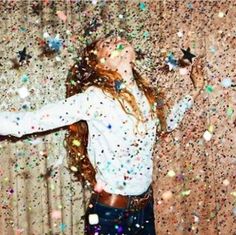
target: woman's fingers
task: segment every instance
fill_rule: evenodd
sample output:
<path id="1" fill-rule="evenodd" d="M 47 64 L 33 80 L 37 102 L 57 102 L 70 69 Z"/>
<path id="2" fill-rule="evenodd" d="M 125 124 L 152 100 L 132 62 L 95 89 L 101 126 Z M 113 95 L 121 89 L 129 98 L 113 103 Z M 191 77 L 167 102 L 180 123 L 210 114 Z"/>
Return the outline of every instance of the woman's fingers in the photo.
<path id="1" fill-rule="evenodd" d="M 204 63 L 204 56 L 200 56 L 196 58 L 195 57 L 194 63 L 191 70 L 190 77 L 192 81 L 195 88 L 199 88 L 199 89 L 203 88 L 204 84 L 204 73 L 203 69 Z"/>

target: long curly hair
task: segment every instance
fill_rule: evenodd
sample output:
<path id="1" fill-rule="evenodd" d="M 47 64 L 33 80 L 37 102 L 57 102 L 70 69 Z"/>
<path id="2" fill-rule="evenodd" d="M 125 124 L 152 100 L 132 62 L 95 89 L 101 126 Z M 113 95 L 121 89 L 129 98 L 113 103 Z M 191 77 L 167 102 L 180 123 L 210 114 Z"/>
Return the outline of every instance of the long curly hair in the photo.
<path id="1" fill-rule="evenodd" d="M 126 88 L 117 90 L 116 87 L 117 82 L 122 81 L 122 77 L 118 72 L 105 69 L 103 65 L 100 64 L 96 54 L 96 43 L 102 39 L 97 39 L 88 45 L 79 53 L 79 57 L 77 57 L 75 62 L 69 70 L 66 82 L 66 97 L 72 96 L 78 93 L 83 92 L 90 86 L 94 86 L 99 87 L 102 91 L 118 100 L 123 110 L 128 114 L 135 116 L 138 121 L 136 127 L 140 121 L 144 122 L 140 111 L 133 95 Z M 65 137 L 65 140 L 68 157 L 67 156 L 68 169 L 76 179 L 89 188 L 93 190 L 93 189 L 96 184 L 95 176 L 96 170 L 90 163 L 87 152 L 88 136 L 89 132 L 87 123 L 85 120 L 81 120 L 68 127 L 68 131 Z M 152 118 L 156 118 L 159 122 L 157 130 L 157 135 L 161 136 L 166 130 L 166 106 L 169 106 L 164 103 L 165 96 L 163 92 L 151 86 L 148 81 L 141 76 L 134 63 L 132 67 L 134 77 L 137 83 L 139 89 L 143 91 L 149 102 L 152 112 Z M 127 111 L 124 106 L 124 100 L 128 102 L 133 109 L 134 114 Z"/>

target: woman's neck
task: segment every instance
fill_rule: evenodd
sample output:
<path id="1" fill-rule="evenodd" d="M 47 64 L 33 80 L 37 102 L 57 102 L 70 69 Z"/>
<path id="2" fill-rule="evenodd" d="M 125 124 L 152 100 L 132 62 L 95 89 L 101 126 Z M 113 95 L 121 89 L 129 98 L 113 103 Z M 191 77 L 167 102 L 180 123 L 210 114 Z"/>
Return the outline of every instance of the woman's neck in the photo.
<path id="1" fill-rule="evenodd" d="M 118 67 L 117 71 L 121 76 L 125 85 L 127 86 L 131 86 L 136 85 L 136 82 L 134 78 L 132 67 L 129 64 L 128 66 L 124 66 Z"/>

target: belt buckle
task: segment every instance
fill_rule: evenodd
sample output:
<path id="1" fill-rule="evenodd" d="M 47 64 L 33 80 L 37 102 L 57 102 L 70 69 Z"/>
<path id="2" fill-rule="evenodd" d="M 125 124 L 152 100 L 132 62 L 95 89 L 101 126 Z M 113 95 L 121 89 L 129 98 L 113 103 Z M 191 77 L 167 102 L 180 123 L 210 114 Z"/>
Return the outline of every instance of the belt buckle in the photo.
<path id="1" fill-rule="evenodd" d="M 140 208 L 137 207 L 138 203 L 138 199 L 133 197 L 130 198 L 129 208 L 128 209 L 133 212 L 138 210 Z"/>
<path id="2" fill-rule="evenodd" d="M 139 198 L 136 196 L 132 196 L 130 201 L 129 208 L 132 211 L 136 211 L 142 208 L 143 208 L 143 206 L 146 200 L 148 200 L 151 195 L 151 192 L 148 192 L 144 197 L 140 198 Z"/>

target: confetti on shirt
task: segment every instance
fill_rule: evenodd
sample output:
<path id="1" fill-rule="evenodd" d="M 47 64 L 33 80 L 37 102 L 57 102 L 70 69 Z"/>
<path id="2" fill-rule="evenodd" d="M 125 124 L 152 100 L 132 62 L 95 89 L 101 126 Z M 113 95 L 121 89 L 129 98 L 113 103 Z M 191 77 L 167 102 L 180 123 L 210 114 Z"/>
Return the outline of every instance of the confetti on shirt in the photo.
<path id="1" fill-rule="evenodd" d="M 107 192 L 126 195 L 135 195 L 140 194 L 147 190 L 152 181 L 152 171 L 153 167 L 152 156 L 153 147 L 156 140 L 156 130 L 157 120 L 151 118 L 150 106 L 147 99 L 136 86 L 130 88 L 138 101 L 138 104 L 147 121 L 139 124 L 138 131 L 134 129 L 136 122 L 135 117 L 126 114 L 121 107 L 119 102 L 104 94 L 101 89 L 91 86 L 84 92 L 56 102 L 47 104 L 39 109 L 34 111 L 24 112 L 0 112 L 0 134 L 20 137 L 27 134 L 49 130 L 69 125 L 80 120 L 86 120 L 89 127 L 89 132 L 88 155 L 92 165 L 98 169 L 95 177 L 97 181 Z M 167 119 L 168 131 L 174 130 L 183 118 L 185 112 L 191 107 L 193 100 L 191 96 L 187 95 L 177 102 L 173 107 Z M 61 164 L 61 159 L 59 159 L 57 164 Z M 78 145 L 79 143 L 73 143 Z"/>

